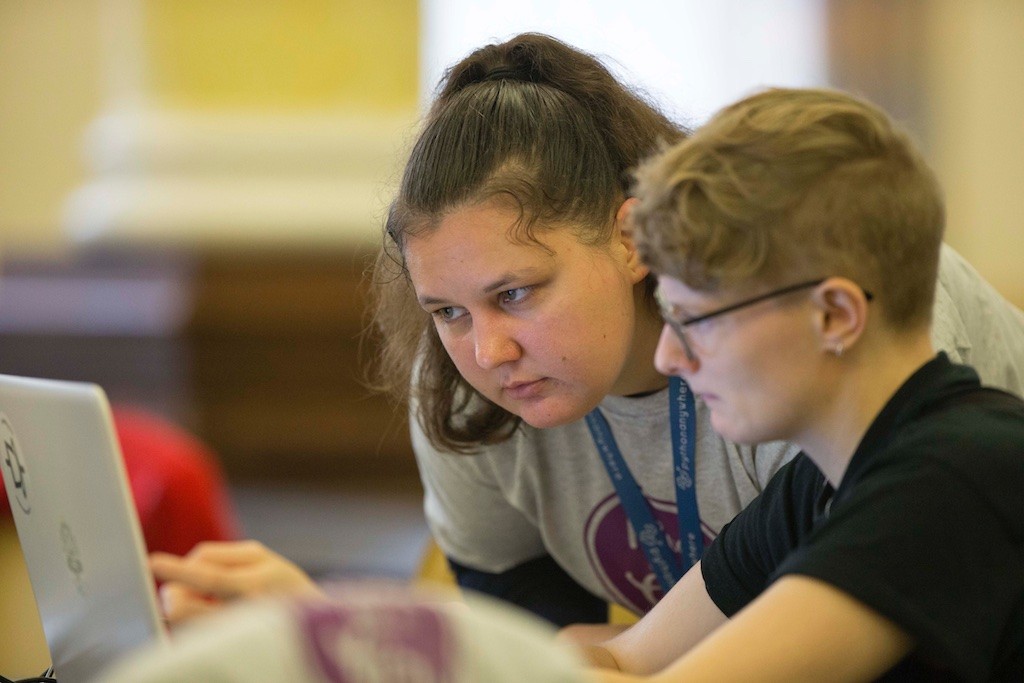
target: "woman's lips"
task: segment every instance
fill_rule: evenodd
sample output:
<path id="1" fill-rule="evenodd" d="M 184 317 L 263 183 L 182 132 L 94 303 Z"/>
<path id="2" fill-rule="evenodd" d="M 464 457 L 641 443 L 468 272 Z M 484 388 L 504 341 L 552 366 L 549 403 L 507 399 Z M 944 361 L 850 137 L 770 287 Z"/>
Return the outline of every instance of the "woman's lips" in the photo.
<path id="1" fill-rule="evenodd" d="M 503 392 L 509 397 L 515 400 L 523 400 L 535 398 L 544 391 L 545 377 L 537 380 L 522 382 L 515 382 L 502 387 Z"/>

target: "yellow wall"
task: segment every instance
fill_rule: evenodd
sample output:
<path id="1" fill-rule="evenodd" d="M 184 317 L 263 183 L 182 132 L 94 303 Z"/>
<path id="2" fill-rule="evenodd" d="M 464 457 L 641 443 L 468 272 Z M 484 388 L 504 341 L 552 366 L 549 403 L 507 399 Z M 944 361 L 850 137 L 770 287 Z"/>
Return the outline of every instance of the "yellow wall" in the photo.
<path id="1" fill-rule="evenodd" d="M 928 82 L 931 128 L 927 135 L 933 142 L 930 156 L 945 190 L 948 213 L 948 239 L 994 286 L 1024 308 L 1024 120 L 1024 82 L 1019 71 L 1024 62 L 1024 3 L 1017 0 L 937 0 L 929 25 L 930 71 Z"/>
<path id="2" fill-rule="evenodd" d="M 398 114 L 414 118 L 418 94 L 418 0 L 371 2 L 356 0 L 78 0 L 71 2 L 39 2 L 35 0 L 0 1 L 0 245 L 9 250 L 49 252 L 67 247 L 62 230 L 62 208 L 69 195 L 93 177 L 84 160 L 83 137 L 91 121 L 126 98 L 153 111 L 228 112 L 249 115 L 292 114 L 390 120 Z"/>
<path id="3" fill-rule="evenodd" d="M 363 111 L 411 108 L 415 97 L 417 9 L 415 0 L 368 3 L 357 0 L 295 0 L 285 3 L 262 0 L 137 0 L 146 10 L 149 94 L 161 104 L 211 108 L 243 106 L 325 108 L 342 101 Z M 1016 0 L 938 0 L 929 4 L 928 53 L 929 152 L 946 190 L 950 217 L 948 239 L 1012 300 L 1024 307 L 1024 249 L 1018 245 L 1024 221 L 1024 194 L 1018 187 L 1024 175 L 1024 87 L 1016 70 L 1024 61 L 1024 4 Z M 76 0 L 72 2 L 0 1 L 0 239 L 9 249 L 61 249 L 60 210 L 65 197 L 88 178 L 80 154 L 83 130 L 105 103 L 99 26 L 102 5 L 119 0 Z"/>
<path id="4" fill-rule="evenodd" d="M 159 104 L 195 107 L 251 107 L 296 109 L 341 107 L 360 110 L 408 110 L 415 107 L 417 94 L 418 16 L 416 0 L 387 0 L 379 3 L 362 0 L 263 0 L 252 2 L 211 2 L 207 0 L 149 0 L 144 17 L 150 90 L 159 96 Z"/>
<path id="5" fill-rule="evenodd" d="M 66 195 L 87 177 L 80 155 L 82 133 L 88 122 L 97 114 L 100 104 L 100 79 L 98 21 L 99 0 L 76 0 L 72 2 L 39 2 L 35 0 L 3 0 L 0 4 L 0 243 L 21 248 L 54 249 L 62 245 L 59 229 L 60 205 Z"/>

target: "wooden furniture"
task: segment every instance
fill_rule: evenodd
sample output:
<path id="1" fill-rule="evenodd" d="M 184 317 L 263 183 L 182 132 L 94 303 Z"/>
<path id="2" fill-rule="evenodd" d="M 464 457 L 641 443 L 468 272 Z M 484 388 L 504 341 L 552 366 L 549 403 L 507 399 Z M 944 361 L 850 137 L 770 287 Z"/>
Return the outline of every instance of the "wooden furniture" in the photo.
<path id="1" fill-rule="evenodd" d="M 373 338 L 364 334 L 366 297 L 362 276 L 373 248 L 359 245 L 346 248 L 191 252 L 147 249 L 95 249 L 58 258 L 7 258 L 0 268 L 0 372 L 91 381 L 102 384 L 114 403 L 139 404 L 160 413 L 197 434 L 217 451 L 229 478 L 280 478 L 331 481 L 389 477 L 407 480 L 416 478 L 405 413 L 365 387 L 365 365 L 373 355 Z"/>

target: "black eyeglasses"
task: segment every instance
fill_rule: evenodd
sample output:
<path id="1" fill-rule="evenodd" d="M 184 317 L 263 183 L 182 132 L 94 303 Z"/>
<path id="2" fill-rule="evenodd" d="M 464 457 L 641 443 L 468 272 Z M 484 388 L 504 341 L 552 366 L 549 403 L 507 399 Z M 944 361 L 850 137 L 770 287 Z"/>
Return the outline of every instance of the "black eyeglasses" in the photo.
<path id="1" fill-rule="evenodd" d="M 663 319 L 675 333 L 681 342 L 687 357 L 693 363 L 697 358 L 685 328 L 758 303 L 766 300 L 822 284 L 827 278 L 820 278 L 791 285 L 745 300 L 712 311 L 698 316 L 681 320 L 677 319 L 674 306 L 665 300 L 659 288 L 655 292 L 656 299 Z M 867 300 L 872 301 L 873 293 L 862 289 Z"/>

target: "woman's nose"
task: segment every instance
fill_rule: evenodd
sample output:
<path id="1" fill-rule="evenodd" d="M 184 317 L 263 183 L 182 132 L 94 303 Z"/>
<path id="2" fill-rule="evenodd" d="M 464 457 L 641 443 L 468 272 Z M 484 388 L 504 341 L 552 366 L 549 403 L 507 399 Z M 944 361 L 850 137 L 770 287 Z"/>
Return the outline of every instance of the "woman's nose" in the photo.
<path id="1" fill-rule="evenodd" d="M 684 377 L 697 371 L 699 364 L 697 358 L 691 356 L 675 332 L 666 323 L 663 327 L 655 352 L 654 362 L 656 368 L 662 375 Z"/>
<path id="2" fill-rule="evenodd" d="M 493 369 L 507 362 L 517 360 L 522 354 L 522 350 L 505 321 L 496 319 L 478 317 L 474 319 L 475 351 L 476 362 L 482 369 Z"/>

